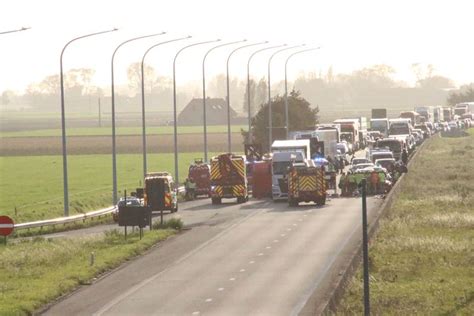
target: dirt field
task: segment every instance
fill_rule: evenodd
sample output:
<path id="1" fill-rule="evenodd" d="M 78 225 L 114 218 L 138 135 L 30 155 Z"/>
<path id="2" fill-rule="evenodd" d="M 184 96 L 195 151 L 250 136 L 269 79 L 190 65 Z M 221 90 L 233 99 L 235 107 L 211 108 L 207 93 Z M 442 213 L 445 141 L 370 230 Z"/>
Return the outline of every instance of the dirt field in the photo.
<path id="1" fill-rule="evenodd" d="M 61 137 L 20 137 L 16 138 L 0 138 L 0 156 L 58 155 L 62 154 Z M 76 136 L 67 138 L 67 144 L 68 154 L 107 154 L 112 152 L 111 136 Z M 151 135 L 147 137 L 147 153 L 169 153 L 174 151 L 174 144 L 173 135 Z M 178 148 L 180 152 L 198 152 L 203 151 L 203 135 L 189 134 L 183 134 L 178 136 Z M 141 136 L 117 136 L 117 153 L 142 153 L 142 140 Z M 223 152 L 227 151 L 227 133 L 215 133 L 213 134 L 208 134 L 208 150 L 215 152 Z M 233 151 L 243 151 L 242 136 L 238 133 L 232 133 L 232 139 Z"/>

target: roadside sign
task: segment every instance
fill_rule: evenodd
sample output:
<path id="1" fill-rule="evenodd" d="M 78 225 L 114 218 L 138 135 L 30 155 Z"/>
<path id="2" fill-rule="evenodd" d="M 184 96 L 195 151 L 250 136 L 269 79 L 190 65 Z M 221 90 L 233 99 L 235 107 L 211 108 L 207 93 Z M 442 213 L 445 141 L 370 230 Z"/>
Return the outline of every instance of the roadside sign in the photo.
<path id="1" fill-rule="evenodd" d="M 14 223 L 12 219 L 10 217 L 6 216 L 0 216 L 0 236 L 7 236 L 11 234 L 13 232 L 14 228 Z"/>

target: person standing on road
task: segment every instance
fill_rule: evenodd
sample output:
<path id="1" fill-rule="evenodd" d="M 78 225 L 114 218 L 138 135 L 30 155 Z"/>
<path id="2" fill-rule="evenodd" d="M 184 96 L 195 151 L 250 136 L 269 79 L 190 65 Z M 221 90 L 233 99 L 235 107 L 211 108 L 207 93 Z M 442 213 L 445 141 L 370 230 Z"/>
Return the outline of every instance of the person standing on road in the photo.
<path id="1" fill-rule="evenodd" d="M 407 148 L 403 149 L 401 156 L 401 159 L 404 165 L 405 163 L 405 166 L 408 162 L 408 154 L 406 149 Z"/>

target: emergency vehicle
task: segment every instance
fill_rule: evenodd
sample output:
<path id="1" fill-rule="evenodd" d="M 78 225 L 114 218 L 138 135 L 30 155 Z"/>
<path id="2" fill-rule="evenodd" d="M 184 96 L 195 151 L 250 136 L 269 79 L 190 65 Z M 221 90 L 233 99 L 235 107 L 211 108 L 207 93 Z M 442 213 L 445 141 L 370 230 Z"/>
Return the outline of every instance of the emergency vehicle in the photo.
<path id="1" fill-rule="evenodd" d="M 326 200 L 326 183 L 324 174 L 324 170 L 322 167 L 318 167 L 310 160 L 303 162 L 294 162 L 290 168 L 288 175 L 288 201 L 290 206 L 296 206 L 301 202 L 314 202 L 318 205 L 324 205 Z"/>
<path id="2" fill-rule="evenodd" d="M 246 171 L 245 156 L 237 155 L 230 153 L 213 157 L 211 160 L 210 174 L 211 172 L 211 194 L 212 204 L 219 204 L 222 202 L 222 198 L 237 198 L 237 203 L 243 203 L 248 201 L 248 195 Z"/>
<path id="3" fill-rule="evenodd" d="M 150 207 L 152 212 L 155 211 L 169 210 L 172 212 L 178 212 L 178 207 L 177 192 L 175 186 L 173 178 L 170 173 L 166 172 L 155 172 L 151 173 L 147 173 L 144 180 L 144 206 Z"/>
<path id="4" fill-rule="evenodd" d="M 189 165 L 188 175 L 188 179 L 192 180 L 195 184 L 195 196 L 204 195 L 210 197 L 211 182 L 210 179 L 210 166 L 202 161 L 204 159 L 198 158 L 194 160 L 194 164 Z"/>

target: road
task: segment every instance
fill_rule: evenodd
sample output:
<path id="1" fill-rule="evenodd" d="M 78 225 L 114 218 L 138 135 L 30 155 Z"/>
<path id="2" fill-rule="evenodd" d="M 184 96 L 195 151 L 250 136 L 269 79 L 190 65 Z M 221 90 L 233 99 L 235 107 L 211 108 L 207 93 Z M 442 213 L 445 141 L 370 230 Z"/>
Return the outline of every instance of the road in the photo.
<path id="1" fill-rule="evenodd" d="M 182 204 L 178 214 L 191 229 L 155 247 L 144 256 L 130 262 L 89 286 L 85 286 L 45 311 L 46 315 L 247 315 L 312 315 L 327 297 L 332 281 L 348 262 L 350 254 L 355 248 L 361 236 L 361 200 L 354 198 L 337 198 L 330 200 L 325 207 L 317 207 L 313 204 L 290 208 L 286 203 L 276 203 L 266 200 L 253 200 L 245 204 L 227 204 L 211 206 L 208 199 Z M 373 218 L 383 200 L 373 197 L 368 199 L 369 219 Z"/>

